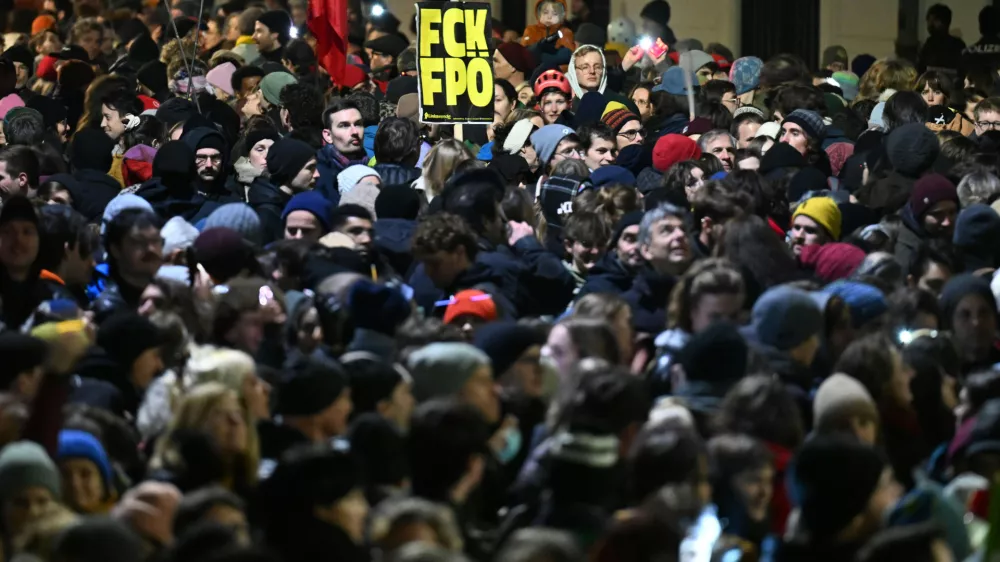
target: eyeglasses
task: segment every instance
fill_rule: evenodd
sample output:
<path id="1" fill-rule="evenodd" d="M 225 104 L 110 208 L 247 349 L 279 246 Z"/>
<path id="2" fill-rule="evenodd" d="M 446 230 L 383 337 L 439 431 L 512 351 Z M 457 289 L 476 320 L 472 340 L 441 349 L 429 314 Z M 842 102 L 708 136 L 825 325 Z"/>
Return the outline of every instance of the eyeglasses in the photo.
<path id="1" fill-rule="evenodd" d="M 593 71 L 594 73 L 601 74 L 604 70 L 604 66 L 599 64 L 593 65 L 585 65 L 581 66 L 579 65 L 575 66 L 576 70 L 582 72 L 589 72 Z"/>
<path id="2" fill-rule="evenodd" d="M 646 130 L 643 128 L 634 130 L 619 132 L 617 136 L 622 136 L 630 141 L 635 140 L 637 135 L 642 138 L 645 138 L 646 134 Z"/>
<path id="3" fill-rule="evenodd" d="M 221 163 L 223 160 L 222 154 L 216 155 L 207 155 L 209 156 L 201 155 L 196 155 L 196 162 L 200 164 L 204 164 L 210 162 Z"/>
<path id="4" fill-rule="evenodd" d="M 1000 130 L 1000 122 L 995 122 L 981 121 L 977 122 L 977 126 L 985 130 Z"/>

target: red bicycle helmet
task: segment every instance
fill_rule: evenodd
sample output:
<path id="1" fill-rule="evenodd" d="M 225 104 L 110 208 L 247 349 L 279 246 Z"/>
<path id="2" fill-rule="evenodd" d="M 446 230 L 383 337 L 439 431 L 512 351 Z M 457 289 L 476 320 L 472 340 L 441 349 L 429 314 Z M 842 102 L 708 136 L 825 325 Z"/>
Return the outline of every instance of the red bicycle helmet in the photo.
<path id="1" fill-rule="evenodd" d="M 542 73 L 535 81 L 533 91 L 536 97 L 541 97 L 542 93 L 550 89 L 556 89 L 562 92 L 568 96 L 571 95 L 571 88 L 567 79 L 563 73 L 557 70 L 549 70 Z"/>

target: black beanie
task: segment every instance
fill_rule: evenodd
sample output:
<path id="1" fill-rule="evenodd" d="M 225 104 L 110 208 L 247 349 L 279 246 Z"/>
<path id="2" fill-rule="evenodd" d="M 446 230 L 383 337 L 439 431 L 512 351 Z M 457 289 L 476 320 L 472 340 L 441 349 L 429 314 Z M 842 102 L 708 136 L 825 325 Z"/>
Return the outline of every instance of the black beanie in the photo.
<path id="1" fill-rule="evenodd" d="M 22 195 L 16 195 L 7 199 L 0 210 L 0 226 L 16 220 L 31 222 L 37 226 L 39 221 L 37 212 L 34 206 L 28 198 Z"/>
<path id="2" fill-rule="evenodd" d="M 678 362 L 683 366 L 687 380 L 714 383 L 725 383 L 726 391 L 734 383 L 746 374 L 748 358 L 748 346 L 734 324 L 719 321 L 714 323 L 702 331 L 694 335 L 682 349 L 678 355 Z"/>
<path id="3" fill-rule="evenodd" d="M 277 388 L 277 404 L 275 413 L 286 416 L 310 416 L 318 414 L 334 403 L 348 386 L 348 380 L 341 366 L 337 363 L 312 357 L 306 357 L 291 365 Z"/>
<path id="4" fill-rule="evenodd" d="M 789 168 L 802 168 L 807 165 L 802 155 L 797 149 L 786 143 L 777 143 L 770 148 L 761 160 L 759 173 L 765 176 L 774 171 Z"/>
<path id="5" fill-rule="evenodd" d="M 156 110 L 156 118 L 163 122 L 166 129 L 168 130 L 178 123 L 187 121 L 193 115 L 197 113 L 197 107 L 192 101 L 182 98 L 174 98 L 167 99 Z"/>
<path id="6" fill-rule="evenodd" d="M 289 14 L 283 10 L 270 10 L 260 16 L 257 21 L 266 26 L 271 33 L 277 33 L 279 37 L 279 44 L 284 45 L 290 40 L 290 29 L 293 24 L 292 20 Z"/>
<path id="7" fill-rule="evenodd" d="M 278 187 L 284 186 L 298 174 L 310 159 L 315 158 L 316 150 L 306 143 L 297 139 L 283 138 L 270 147 L 267 157 L 267 169 L 273 184 Z"/>
<path id="8" fill-rule="evenodd" d="M 111 316 L 100 325 L 97 335 L 97 345 L 102 349 L 123 368 L 130 370 L 134 362 L 147 350 L 163 345 L 165 341 L 159 329 L 146 318 L 133 312 L 123 312 Z"/>
<path id="9" fill-rule="evenodd" d="M 820 540 L 832 537 L 844 529 L 857 516 L 864 512 L 871 497 L 877 489 L 886 465 L 885 460 L 878 451 L 852 437 L 833 435 L 813 437 L 804 444 L 793 460 L 792 481 L 801 509 L 801 520 L 812 537 Z"/>
<path id="10" fill-rule="evenodd" d="M 536 329 L 510 321 L 508 322 L 494 322 L 483 325 L 475 332 L 474 345 L 488 355 L 491 360 L 495 377 L 501 376 L 516 363 L 522 354 L 532 346 L 545 344 L 545 339 Z"/>
<path id="11" fill-rule="evenodd" d="M 142 65 L 137 72 L 137 79 L 140 84 L 146 87 L 155 94 L 168 91 L 167 69 L 166 65 L 158 60 L 153 60 Z"/>
<path id="12" fill-rule="evenodd" d="M 377 411 L 378 403 L 387 400 L 391 401 L 393 392 L 400 383 L 405 381 L 409 382 L 409 376 L 404 377 L 404 373 L 401 366 L 394 365 L 368 352 L 356 351 L 342 355 L 340 359 L 347 374 L 349 381 L 354 414 L 359 415 Z"/>
<path id="13" fill-rule="evenodd" d="M 33 75 L 34 71 L 34 56 L 28 47 L 21 45 L 14 45 L 3 52 L 3 57 L 11 61 L 21 63 L 25 65 L 28 71 L 29 76 Z"/>
<path id="14" fill-rule="evenodd" d="M 281 139 L 280 134 L 274 129 L 267 127 L 261 127 L 252 130 L 246 135 L 242 152 L 242 156 L 248 156 L 250 152 L 256 144 L 262 140 L 269 139 L 275 142 Z"/>
<path id="15" fill-rule="evenodd" d="M 185 192 L 193 192 L 193 183 L 197 174 L 194 161 L 195 153 L 184 141 L 169 141 L 161 146 L 154 157 L 152 171 L 153 177 L 158 177 L 172 195 L 177 196 Z"/>
<path id="16" fill-rule="evenodd" d="M 154 62 L 159 62 L 159 49 L 154 40 L 148 34 L 144 33 L 136 38 L 128 50 L 127 55 L 127 59 L 134 68 L 140 69 L 145 65 Z M 165 64 L 161 63 L 164 80 L 165 85 L 166 68 Z"/>
<path id="17" fill-rule="evenodd" d="M 115 143 L 102 129 L 86 128 L 74 134 L 71 140 L 70 162 L 74 169 L 83 169 L 96 170 L 106 174 L 110 169 L 113 162 L 113 152 L 115 148 Z"/>
<path id="18" fill-rule="evenodd" d="M 0 365 L 0 386 L 6 391 L 17 377 L 21 374 L 32 370 L 44 364 L 48 356 L 48 344 L 43 340 L 24 334 L 9 331 L 0 334 L 0 356 L 4 357 L 4 361 Z"/>
<path id="19" fill-rule="evenodd" d="M 404 437 L 391 421 L 376 413 L 365 413 L 354 420 L 347 436 L 351 445 L 350 450 L 365 475 L 367 484 L 374 486 L 396 486 L 409 476 L 409 461 Z"/>
<path id="20" fill-rule="evenodd" d="M 421 208 L 420 194 L 407 185 L 390 185 L 382 188 L 375 200 L 375 214 L 380 219 L 397 219 L 416 220 Z"/>
<path id="21" fill-rule="evenodd" d="M 637 210 L 624 214 L 615 225 L 612 237 L 610 242 L 609 247 L 614 248 L 625 229 L 631 226 L 640 225 L 644 212 L 640 210 Z"/>

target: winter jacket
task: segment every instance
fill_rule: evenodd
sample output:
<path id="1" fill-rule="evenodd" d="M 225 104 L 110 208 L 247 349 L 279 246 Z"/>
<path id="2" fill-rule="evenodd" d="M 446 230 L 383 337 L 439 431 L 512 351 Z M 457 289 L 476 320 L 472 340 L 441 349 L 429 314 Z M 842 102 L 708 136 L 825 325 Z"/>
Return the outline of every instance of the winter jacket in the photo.
<path id="1" fill-rule="evenodd" d="M 632 287 L 635 275 L 627 265 L 618 258 L 616 252 L 610 251 L 603 256 L 589 271 L 586 281 L 577 294 L 577 299 L 591 293 L 606 293 L 621 295 Z"/>
<path id="2" fill-rule="evenodd" d="M 67 185 L 73 200 L 73 208 L 79 212 L 90 222 L 99 222 L 108 203 L 121 192 L 122 188 L 118 182 L 106 173 L 94 170 L 80 169 L 71 174 L 77 183 L 73 185 Z"/>
<path id="3" fill-rule="evenodd" d="M 540 23 L 536 23 L 526 26 L 523 34 L 519 41 L 523 46 L 527 47 L 533 45 L 554 34 L 561 32 L 561 35 L 555 41 L 555 48 L 565 48 L 571 51 L 576 49 L 573 31 L 566 25 L 564 20 L 559 26 L 546 26 Z M 540 6 L 543 0 L 536 0 L 534 13 L 537 21 Z M 563 12 L 568 18 L 569 12 L 565 0 L 555 0 L 563 5 Z"/>
<path id="4" fill-rule="evenodd" d="M 247 198 L 249 204 L 259 216 L 261 224 L 263 246 L 275 241 L 284 238 L 284 225 L 281 215 L 291 196 L 261 177 L 257 177 L 250 185 Z"/>
<path id="5" fill-rule="evenodd" d="M 437 289 L 426 275 L 422 264 L 418 264 L 408 282 L 414 290 L 414 300 L 424 311 L 426 315 L 440 317 L 444 315 L 446 307 L 435 304 L 445 300 L 460 291 L 468 289 L 477 289 L 491 295 L 501 318 L 513 319 L 518 317 L 518 311 L 514 304 L 517 281 L 510 271 L 494 267 L 486 263 L 476 261 L 466 270 L 457 276 L 451 285 L 444 290 Z"/>
<path id="6" fill-rule="evenodd" d="M 181 192 L 164 184 L 160 178 L 154 177 L 141 185 L 135 194 L 147 200 L 152 206 L 155 212 L 164 220 L 177 216 L 181 216 L 188 222 L 193 224 L 205 218 L 223 203 L 215 201 L 209 201 L 203 196 L 191 190 Z"/>
<path id="7" fill-rule="evenodd" d="M 372 168 L 380 174 L 382 185 L 386 186 L 404 185 L 409 186 L 414 182 L 421 177 L 422 170 L 414 167 L 404 166 L 397 164 L 385 163 L 387 164 L 377 164 Z"/>
<path id="8" fill-rule="evenodd" d="M 364 127 L 363 145 L 368 158 L 374 158 L 374 145 L 375 135 L 378 129 L 378 125 Z"/>
<path id="9" fill-rule="evenodd" d="M 404 219 L 377 219 L 373 225 L 374 235 L 374 245 L 379 254 L 386 258 L 394 270 L 401 275 L 408 277 L 413 266 L 412 240 L 416 227 L 416 221 Z"/>
<path id="10" fill-rule="evenodd" d="M 676 277 L 657 273 L 651 268 L 647 268 L 638 272 L 630 288 L 621 296 L 631 307 L 633 318 L 633 326 L 638 333 L 656 334 L 662 332 L 666 326 L 666 309 L 670 294 L 677 281 Z"/>
<path id="11" fill-rule="evenodd" d="M 19 329 L 28 319 L 37 307 L 43 301 L 51 299 L 52 295 L 47 285 L 38 279 L 38 273 L 29 273 L 26 281 L 15 281 L 8 276 L 5 269 L 0 268 L 0 306 L 2 310 L 0 317 L 7 329 Z"/>
<path id="12" fill-rule="evenodd" d="M 906 203 L 913 189 L 916 179 L 902 174 L 894 170 L 890 170 L 882 177 L 862 187 L 856 194 L 858 201 L 883 215 L 894 213 Z"/>
<path id="13" fill-rule="evenodd" d="M 135 387 L 130 380 L 131 366 L 123 366 L 110 356 L 100 346 L 92 346 L 76 366 L 76 377 L 72 380 L 71 403 L 84 404 L 106 410 L 117 416 L 133 420 L 140 406 L 142 392 Z"/>
<path id="14" fill-rule="evenodd" d="M 902 226 L 899 230 L 894 248 L 894 257 L 904 271 L 908 270 L 912 256 L 917 250 L 926 237 L 925 232 L 916 220 L 909 205 L 910 204 L 906 204 L 900 213 Z"/>
<path id="15" fill-rule="evenodd" d="M 340 200 L 337 177 L 341 171 L 352 165 L 367 165 L 369 158 L 366 154 L 354 160 L 349 159 L 338 151 L 331 145 L 326 145 L 316 152 L 316 164 L 319 175 L 314 189 L 324 196 L 334 205 L 338 205 Z"/>
<path id="16" fill-rule="evenodd" d="M 224 203 L 233 202 L 240 200 L 225 188 L 227 173 L 231 166 L 229 149 L 221 151 L 222 158 L 221 177 L 216 178 L 212 183 L 205 183 L 200 177 L 196 177 L 194 183 L 198 192 L 209 200 Z M 181 138 L 195 153 L 204 139 L 211 136 L 217 136 L 224 146 L 228 145 L 225 136 L 218 131 L 207 127 L 198 127 L 189 132 L 185 131 Z"/>

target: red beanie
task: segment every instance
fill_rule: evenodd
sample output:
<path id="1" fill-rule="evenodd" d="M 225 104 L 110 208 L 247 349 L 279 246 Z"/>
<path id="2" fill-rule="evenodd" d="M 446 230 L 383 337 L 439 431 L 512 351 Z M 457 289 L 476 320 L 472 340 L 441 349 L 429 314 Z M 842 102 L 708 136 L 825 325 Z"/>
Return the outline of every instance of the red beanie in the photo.
<path id="1" fill-rule="evenodd" d="M 537 65 L 535 57 L 530 50 L 518 43 L 501 43 L 497 48 L 510 65 L 517 71 L 521 72 L 528 76 L 536 69 Z M 518 85 L 514 84 L 515 88 Z"/>
<path id="2" fill-rule="evenodd" d="M 826 284 L 837 280 L 849 278 L 866 257 L 865 252 L 856 246 L 846 243 L 830 243 L 822 245 L 813 244 L 803 247 L 799 257 L 801 265 L 813 268 L 816 276 Z"/>
<path id="3" fill-rule="evenodd" d="M 909 203 L 914 216 L 919 219 L 934 205 L 943 201 L 949 201 L 959 202 L 955 185 L 942 174 L 928 174 L 917 180 L 910 197 Z"/>
<path id="4" fill-rule="evenodd" d="M 658 139 L 653 150 L 653 164 L 654 168 L 661 172 L 665 172 L 673 165 L 679 162 L 691 159 L 698 159 L 702 154 L 695 141 L 683 135 L 675 134 L 667 134 Z"/>
<path id="5" fill-rule="evenodd" d="M 36 75 L 40 78 L 52 82 L 56 82 L 58 79 L 58 75 L 56 67 L 57 58 L 51 55 L 46 55 L 40 61 L 36 70 Z"/>

